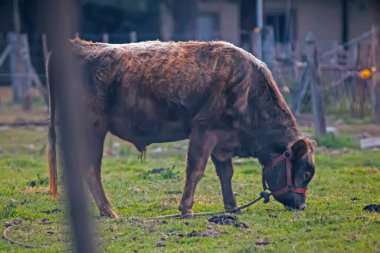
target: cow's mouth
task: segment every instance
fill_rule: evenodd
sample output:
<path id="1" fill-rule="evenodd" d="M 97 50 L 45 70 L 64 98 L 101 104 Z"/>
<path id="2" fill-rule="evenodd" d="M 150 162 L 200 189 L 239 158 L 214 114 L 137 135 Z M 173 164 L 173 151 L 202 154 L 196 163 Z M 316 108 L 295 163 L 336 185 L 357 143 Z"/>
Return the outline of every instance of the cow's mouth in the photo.
<path id="1" fill-rule="evenodd" d="M 301 205 L 297 206 L 298 207 L 284 205 L 285 209 L 289 211 L 294 210 L 304 210 L 306 206 L 306 203 L 302 203 Z"/>
<path id="2" fill-rule="evenodd" d="M 306 201 L 306 196 L 305 194 L 301 194 L 290 192 L 277 196 L 274 196 L 276 200 L 283 204 L 286 210 L 304 210 L 306 206 L 305 199 Z"/>

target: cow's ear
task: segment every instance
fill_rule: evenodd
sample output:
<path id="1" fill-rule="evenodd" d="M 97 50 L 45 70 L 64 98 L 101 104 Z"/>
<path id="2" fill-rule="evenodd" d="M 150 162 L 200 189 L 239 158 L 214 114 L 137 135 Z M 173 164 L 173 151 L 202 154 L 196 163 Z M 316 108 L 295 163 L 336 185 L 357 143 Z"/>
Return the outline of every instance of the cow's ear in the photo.
<path id="1" fill-rule="evenodd" d="M 298 157 L 298 158 L 302 157 L 306 154 L 307 154 L 309 150 L 309 146 L 306 140 L 302 138 L 303 139 L 300 139 L 291 145 L 290 149 L 293 157 Z"/>

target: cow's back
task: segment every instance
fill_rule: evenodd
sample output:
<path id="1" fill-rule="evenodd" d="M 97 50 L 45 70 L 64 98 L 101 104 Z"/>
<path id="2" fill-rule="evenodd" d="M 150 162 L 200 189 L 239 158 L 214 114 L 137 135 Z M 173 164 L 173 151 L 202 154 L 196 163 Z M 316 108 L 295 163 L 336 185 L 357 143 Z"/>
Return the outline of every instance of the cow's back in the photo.
<path id="1" fill-rule="evenodd" d="M 79 41 L 82 47 L 78 52 L 81 57 L 97 64 L 92 64 L 92 78 L 97 88 L 108 101 L 109 121 L 114 133 L 127 140 L 137 139 L 141 142 L 159 142 L 186 138 L 194 124 L 225 124 L 226 117 L 231 120 L 237 120 L 246 109 L 248 93 L 252 76 L 252 56 L 244 51 L 224 42 L 163 42 L 155 41 L 116 45 L 100 43 L 91 43 Z M 95 56 L 89 56 L 93 50 Z"/>

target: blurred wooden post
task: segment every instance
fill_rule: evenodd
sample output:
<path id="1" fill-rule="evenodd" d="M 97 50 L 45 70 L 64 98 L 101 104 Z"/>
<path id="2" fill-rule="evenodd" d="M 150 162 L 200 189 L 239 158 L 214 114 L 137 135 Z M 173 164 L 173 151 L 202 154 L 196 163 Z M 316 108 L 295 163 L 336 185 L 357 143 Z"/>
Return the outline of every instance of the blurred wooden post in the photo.
<path id="1" fill-rule="evenodd" d="M 299 115 L 301 103 L 308 89 L 310 82 L 310 69 L 307 64 L 306 67 L 305 67 L 300 81 L 294 98 L 292 104 L 291 109 L 294 115 Z"/>
<path id="2" fill-rule="evenodd" d="M 71 231 L 70 237 L 73 239 L 75 248 L 71 251 L 84 253 L 96 252 L 93 242 L 91 230 L 95 232 L 91 227 L 84 185 L 85 176 L 91 164 L 89 153 L 90 148 L 89 139 L 86 135 L 90 125 L 89 116 L 89 109 L 86 104 L 85 87 L 85 80 L 82 75 L 82 70 L 79 62 L 75 59 L 72 49 L 67 40 L 72 37 L 75 30 L 79 27 L 78 18 L 79 4 L 74 0 L 42 0 L 37 2 L 43 10 L 43 14 L 45 29 L 47 33 L 52 53 L 49 66 L 50 68 L 49 73 L 51 80 L 50 92 L 53 98 L 51 102 L 55 100 L 57 118 L 59 119 L 58 127 L 58 141 L 61 151 L 60 157 L 62 157 L 66 188 L 66 194 L 69 208 L 68 215 L 70 217 Z"/>
<path id="3" fill-rule="evenodd" d="M 263 55 L 262 48 L 262 40 L 263 20 L 263 0 L 256 0 L 256 26 L 253 31 L 251 35 L 252 49 L 254 54 L 257 58 L 262 59 L 262 53 Z"/>
<path id="4" fill-rule="evenodd" d="M 13 0 L 13 18 L 14 28 L 14 32 L 18 34 L 21 32 L 21 25 L 19 9 L 19 0 Z"/>
<path id="5" fill-rule="evenodd" d="M 48 51 L 47 38 L 45 33 L 41 35 L 42 43 L 43 54 L 45 62 L 45 64 L 48 56 Z"/>
<path id="6" fill-rule="evenodd" d="M 103 33 L 102 36 L 102 42 L 107 43 L 109 43 L 109 34 L 107 33 Z"/>
<path id="7" fill-rule="evenodd" d="M 13 93 L 13 101 L 17 103 L 20 102 L 21 96 L 21 89 L 22 83 L 21 79 L 22 67 L 22 60 L 18 51 L 19 46 L 19 35 L 21 30 L 21 26 L 19 10 L 19 0 L 13 0 L 13 16 L 14 32 L 8 33 L 7 38 L 7 43 L 11 46 L 10 59 L 10 67 L 12 83 Z"/>
<path id="8" fill-rule="evenodd" d="M 312 102 L 312 107 L 314 118 L 315 130 L 316 136 L 320 136 L 326 133 L 325 112 L 324 110 L 323 93 L 320 80 L 319 61 L 318 56 L 318 52 L 316 44 L 315 37 L 312 32 L 309 32 L 305 38 L 306 50 L 307 62 L 310 73 L 311 94 Z"/>
<path id="9" fill-rule="evenodd" d="M 18 48 L 19 52 L 21 55 L 22 63 L 23 61 L 24 70 L 22 74 L 22 85 L 21 89 L 22 105 L 22 109 L 25 111 L 30 111 L 31 109 L 32 103 L 31 99 L 32 85 L 32 70 L 29 47 L 28 38 L 27 34 L 21 34 L 19 35 L 20 43 L 20 47 Z"/>
<path id="10" fill-rule="evenodd" d="M 263 30 L 263 38 L 262 53 L 263 61 L 268 65 L 269 69 L 273 71 L 273 65 L 275 58 L 275 44 L 273 27 L 271 26 L 265 26 Z"/>
<path id="11" fill-rule="evenodd" d="M 256 58 L 261 59 L 262 59 L 262 42 L 261 31 L 259 28 L 255 28 L 252 32 L 251 35 L 252 51 Z"/>
<path id="12" fill-rule="evenodd" d="M 13 95 L 13 101 L 16 103 L 20 102 L 20 86 L 21 86 L 18 73 L 19 73 L 20 65 L 19 55 L 18 55 L 16 50 L 18 42 L 17 37 L 18 37 L 16 33 L 7 33 L 7 44 L 11 46 L 10 59 L 9 58 L 10 67 L 11 79 L 12 83 Z"/>
<path id="13" fill-rule="evenodd" d="M 137 42 L 137 35 L 136 31 L 131 31 L 129 35 L 130 41 L 130 43 L 134 43 Z"/>
<path id="14" fill-rule="evenodd" d="M 8 45 L 7 46 L 4 50 L 0 56 L 0 66 L 4 63 L 5 59 L 9 56 L 10 53 L 12 48 L 10 47 L 12 46 Z"/>
<path id="15" fill-rule="evenodd" d="M 14 102 L 19 102 L 22 100 L 24 110 L 29 110 L 31 106 L 30 96 L 31 94 L 31 80 L 29 47 L 26 34 L 19 35 L 18 33 L 10 32 L 7 37 L 8 43 L 11 47 L 10 56 L 10 69 L 12 82 Z"/>
<path id="16" fill-rule="evenodd" d="M 379 48 L 377 37 L 377 32 L 376 27 L 372 26 L 371 46 L 370 61 L 370 67 L 372 72 L 371 79 L 371 105 L 374 122 L 380 124 L 380 81 L 377 73 L 375 73 L 377 61 L 376 56 L 377 56 L 377 52 Z"/>

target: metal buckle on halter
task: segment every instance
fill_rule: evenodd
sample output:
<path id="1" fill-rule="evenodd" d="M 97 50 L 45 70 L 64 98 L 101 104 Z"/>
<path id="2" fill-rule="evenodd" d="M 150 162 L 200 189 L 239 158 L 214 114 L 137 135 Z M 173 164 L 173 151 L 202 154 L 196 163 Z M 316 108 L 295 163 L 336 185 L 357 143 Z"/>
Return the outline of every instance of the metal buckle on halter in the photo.
<path id="1" fill-rule="evenodd" d="M 288 151 L 284 151 L 283 156 L 286 160 L 290 160 L 292 158 L 292 154 Z"/>

